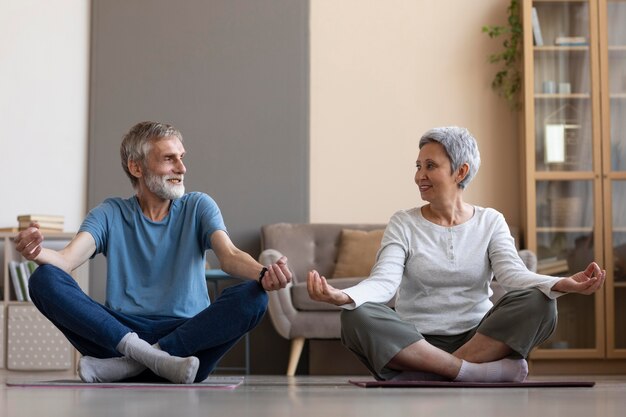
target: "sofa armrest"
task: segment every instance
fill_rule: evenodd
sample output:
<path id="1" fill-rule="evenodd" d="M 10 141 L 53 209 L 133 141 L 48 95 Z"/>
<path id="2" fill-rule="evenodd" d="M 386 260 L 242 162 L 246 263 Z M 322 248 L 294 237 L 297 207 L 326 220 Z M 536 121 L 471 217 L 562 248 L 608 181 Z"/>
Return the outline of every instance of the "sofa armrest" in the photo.
<path id="1" fill-rule="evenodd" d="M 523 249 L 518 252 L 520 257 L 529 270 L 533 272 L 537 272 L 537 258 L 536 254 L 532 251 L 527 249 Z"/>
<path id="2" fill-rule="evenodd" d="M 285 288 L 278 290 L 268 292 L 268 309 L 271 321 L 279 335 L 289 340 L 293 321 L 298 311 L 293 307 L 293 303 L 291 293 L 291 289 L 292 283 L 289 283 Z M 259 256 L 259 262 L 263 265 L 269 265 L 274 263 L 284 255 L 275 249 L 265 249 Z"/>
<path id="3" fill-rule="evenodd" d="M 537 272 L 537 257 L 535 253 L 530 250 L 525 249 L 518 251 L 520 257 L 528 269 L 533 272 Z M 497 278 L 491 281 L 491 289 L 493 293 L 490 298 L 493 303 L 497 302 L 506 292 L 502 286 L 498 283 Z"/>

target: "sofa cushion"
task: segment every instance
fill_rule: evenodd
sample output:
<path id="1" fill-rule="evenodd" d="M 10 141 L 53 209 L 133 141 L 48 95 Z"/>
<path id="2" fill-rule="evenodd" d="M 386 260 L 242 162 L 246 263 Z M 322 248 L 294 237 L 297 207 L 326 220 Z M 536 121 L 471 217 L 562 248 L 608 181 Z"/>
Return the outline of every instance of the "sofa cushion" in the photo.
<path id="1" fill-rule="evenodd" d="M 335 267 L 342 229 L 372 230 L 384 228 L 386 224 L 339 224 L 325 223 L 311 224 L 278 223 L 262 226 L 261 241 L 262 249 L 275 249 L 288 257 L 290 270 L 292 271 L 294 284 L 306 282 L 308 272 L 314 269 L 327 278 L 332 277 Z"/>
<path id="2" fill-rule="evenodd" d="M 330 304 L 312 300 L 309 296 L 307 289 L 307 285 L 306 281 L 301 283 L 297 283 L 290 287 L 293 305 L 296 309 L 302 311 L 326 311 L 341 310 L 341 308 Z M 339 289 L 344 289 L 357 284 L 366 277 L 349 277 L 347 278 L 337 278 L 332 280 L 332 286 Z"/>
<path id="3" fill-rule="evenodd" d="M 342 229 L 339 247 L 337 257 L 337 261 L 332 279 L 351 277 L 369 276 L 371 270 L 375 262 L 377 252 L 380 247 L 381 241 L 384 233 L 384 229 L 377 229 L 369 231 L 349 229 Z"/>

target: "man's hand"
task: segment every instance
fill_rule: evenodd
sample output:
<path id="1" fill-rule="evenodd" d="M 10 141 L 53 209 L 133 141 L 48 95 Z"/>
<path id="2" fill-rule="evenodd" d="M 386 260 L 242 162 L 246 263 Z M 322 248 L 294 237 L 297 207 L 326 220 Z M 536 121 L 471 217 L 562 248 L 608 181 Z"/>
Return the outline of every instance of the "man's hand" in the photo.
<path id="1" fill-rule="evenodd" d="M 275 263 L 268 266 L 266 271 L 261 281 L 263 288 L 267 291 L 271 291 L 285 288 L 292 279 L 292 275 L 287 266 L 287 259 L 284 255 Z"/>
<path id="2" fill-rule="evenodd" d="M 606 271 L 601 269 L 595 262 L 591 262 L 585 270 L 577 273 L 568 278 L 564 278 L 557 282 L 552 288 L 552 290 L 565 293 L 577 293 L 587 295 L 595 293 L 599 289 L 601 288 L 605 280 Z"/>
<path id="3" fill-rule="evenodd" d="M 333 287 L 327 283 L 327 281 L 325 277 L 319 275 L 317 271 L 313 270 L 308 273 L 307 286 L 307 290 L 311 299 L 318 301 L 336 305 L 341 305 L 354 302 L 349 296 L 342 291 Z"/>
<path id="4" fill-rule="evenodd" d="M 39 229 L 39 224 L 35 222 L 31 222 L 28 228 L 18 233 L 15 238 L 15 245 L 16 249 L 24 258 L 34 261 L 41 252 L 42 249 L 43 235 Z"/>

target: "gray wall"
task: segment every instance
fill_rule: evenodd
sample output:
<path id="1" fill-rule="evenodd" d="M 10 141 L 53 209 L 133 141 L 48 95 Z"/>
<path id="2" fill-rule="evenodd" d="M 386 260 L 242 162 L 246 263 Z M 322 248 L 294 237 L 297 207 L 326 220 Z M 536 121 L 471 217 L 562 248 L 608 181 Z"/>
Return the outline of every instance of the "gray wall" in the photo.
<path id="1" fill-rule="evenodd" d="M 236 245 L 257 257 L 259 250 L 259 229 L 261 225 L 281 221 L 308 222 L 308 139 L 309 89 L 308 0 L 94 0 L 92 10 L 92 47 L 91 68 L 88 207 L 93 207 L 109 196 L 131 196 L 132 189 L 120 166 L 118 150 L 122 135 L 137 121 L 156 120 L 172 123 L 181 130 L 185 141 L 187 173 L 185 182 L 188 191 L 202 191 L 211 195 L 221 208 L 232 239 Z M 92 262 L 91 295 L 103 301 L 105 292 L 105 261 L 101 256 Z M 253 371 L 260 373 L 283 372 L 287 359 L 279 359 L 281 368 L 253 360 Z M 255 331 L 274 332 L 267 320 Z M 287 347 L 281 345 L 278 353 L 282 356 Z"/>

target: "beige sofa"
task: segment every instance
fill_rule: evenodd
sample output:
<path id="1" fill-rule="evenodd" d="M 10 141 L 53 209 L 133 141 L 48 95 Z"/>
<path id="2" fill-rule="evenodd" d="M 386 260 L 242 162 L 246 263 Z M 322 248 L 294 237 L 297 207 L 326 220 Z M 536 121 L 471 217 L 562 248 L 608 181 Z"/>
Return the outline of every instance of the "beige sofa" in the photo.
<path id="1" fill-rule="evenodd" d="M 335 268 L 342 232 L 345 229 L 370 231 L 385 228 L 385 224 L 306 224 L 279 223 L 263 226 L 261 230 L 261 238 L 262 252 L 258 261 L 265 265 L 275 262 L 282 255 L 289 257 L 289 267 L 293 274 L 293 282 L 284 289 L 277 291 L 269 292 L 269 313 L 272 324 L 281 336 L 291 341 L 291 352 L 286 375 L 294 375 L 306 339 L 340 339 L 340 330 L 339 307 L 314 301 L 309 298 L 306 287 L 306 278 L 309 270 L 315 269 L 327 277 L 332 277 Z M 337 288 L 347 288 L 363 280 L 365 276 L 334 278 L 330 282 Z M 520 255 L 530 270 L 536 271 L 536 256 L 531 251 L 521 250 Z M 495 298 L 503 293 L 495 281 L 492 286 Z"/>

